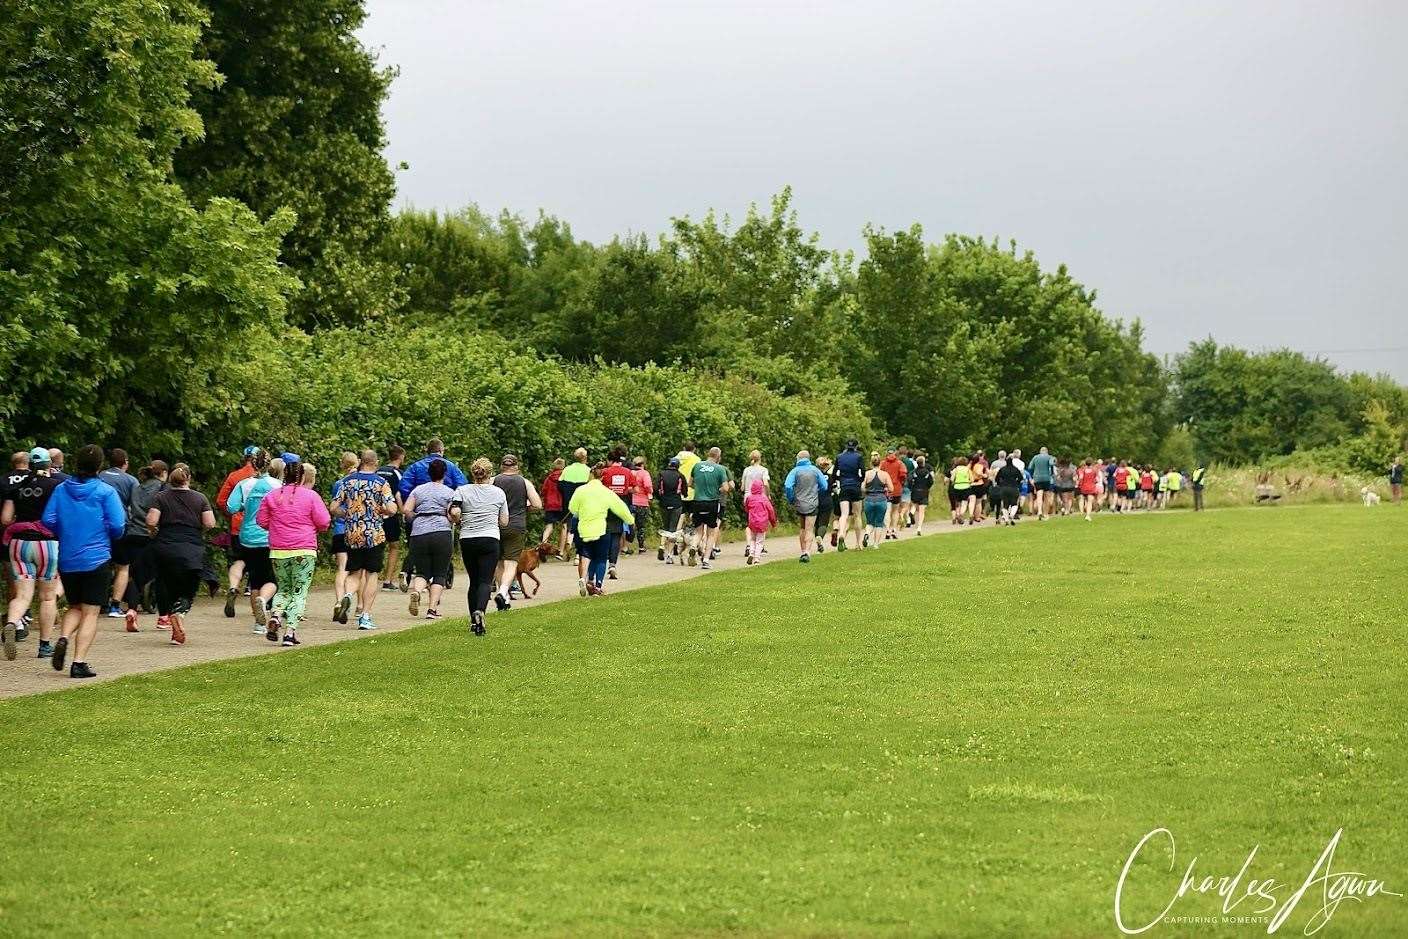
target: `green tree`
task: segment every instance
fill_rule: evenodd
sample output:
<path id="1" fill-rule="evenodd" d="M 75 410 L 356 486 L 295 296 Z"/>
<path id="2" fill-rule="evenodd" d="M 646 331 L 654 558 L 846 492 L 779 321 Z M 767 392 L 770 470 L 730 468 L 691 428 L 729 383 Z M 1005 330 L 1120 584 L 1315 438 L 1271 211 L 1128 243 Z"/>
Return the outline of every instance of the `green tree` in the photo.
<path id="1" fill-rule="evenodd" d="M 398 304 L 394 274 L 372 250 L 385 234 L 396 181 L 382 154 L 387 139 L 380 110 L 394 73 L 382 67 L 354 35 L 366 17 L 362 0 L 206 0 L 211 16 L 199 42 L 201 56 L 212 61 L 225 80 L 200 86 L 191 101 L 207 127 L 203 137 L 191 139 L 177 155 L 178 178 L 199 205 L 216 196 L 239 199 L 264 218 L 285 207 L 296 213 L 296 222 L 285 242 L 282 259 L 302 279 L 305 289 L 293 300 L 292 319 L 302 326 L 357 322 L 383 314 Z"/>
<path id="2" fill-rule="evenodd" d="M 277 262 L 280 239 L 293 219 L 279 211 L 263 222 L 237 201 L 215 198 L 195 208 L 172 178 L 172 153 L 201 134 L 201 119 L 189 106 L 190 89 L 219 83 L 213 65 L 194 54 L 205 13 L 196 3 L 183 0 L 73 0 L 67 3 L 15 0 L 0 19 L 0 206 L 0 364 L 7 379 L 0 388 L 0 420 L 15 441 L 40 441 L 62 445 L 112 438 L 174 448 L 216 416 L 203 408 L 221 350 L 234 343 L 245 326 L 279 318 L 295 282 Z"/>

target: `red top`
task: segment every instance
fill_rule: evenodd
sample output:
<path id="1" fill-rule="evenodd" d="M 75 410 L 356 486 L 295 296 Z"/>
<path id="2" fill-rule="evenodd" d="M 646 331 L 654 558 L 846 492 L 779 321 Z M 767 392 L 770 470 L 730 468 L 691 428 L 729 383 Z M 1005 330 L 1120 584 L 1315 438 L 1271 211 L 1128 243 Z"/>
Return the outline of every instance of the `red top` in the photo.
<path id="1" fill-rule="evenodd" d="M 633 471 L 620 464 L 613 464 L 607 467 L 602 478 L 602 483 L 613 493 L 624 500 L 636 482 Z"/>
<path id="2" fill-rule="evenodd" d="M 558 485 L 562 470 L 558 468 L 553 468 L 542 483 L 542 496 L 544 511 L 561 511 L 563 508 L 562 495 Z"/>
<path id="3" fill-rule="evenodd" d="M 217 504 L 222 512 L 225 512 L 229 497 L 235 487 L 244 480 L 254 475 L 254 467 L 250 464 L 245 464 L 228 474 L 217 495 Z M 230 516 L 231 520 L 230 531 L 231 535 L 237 537 L 241 529 L 244 513 L 238 512 Z"/>
<path id="4" fill-rule="evenodd" d="M 1079 490 L 1082 494 L 1095 496 L 1098 492 L 1098 478 L 1100 470 L 1093 466 L 1080 466 L 1077 471 L 1077 478 Z"/>
<path id="5" fill-rule="evenodd" d="M 904 463 L 898 457 L 887 455 L 880 463 L 879 468 L 888 474 L 890 481 L 888 493 L 891 497 L 901 495 L 903 487 L 908 471 Z"/>
<path id="6" fill-rule="evenodd" d="M 1128 488 L 1128 479 L 1130 472 L 1129 467 L 1118 467 L 1115 473 L 1115 480 L 1116 490 L 1123 491 Z"/>

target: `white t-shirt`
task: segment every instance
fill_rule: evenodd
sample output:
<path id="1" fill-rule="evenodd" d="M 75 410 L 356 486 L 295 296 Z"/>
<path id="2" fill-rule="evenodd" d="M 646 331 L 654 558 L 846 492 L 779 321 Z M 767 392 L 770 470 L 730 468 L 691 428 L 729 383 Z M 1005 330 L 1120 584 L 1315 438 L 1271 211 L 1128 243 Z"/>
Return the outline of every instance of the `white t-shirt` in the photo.
<path id="1" fill-rule="evenodd" d="M 503 490 L 491 484 L 479 484 L 469 483 L 454 490 L 452 505 L 458 505 L 461 510 L 459 538 L 491 537 L 496 539 L 500 537 L 499 522 L 500 512 L 507 512 L 507 501 Z"/>
<path id="2" fill-rule="evenodd" d="M 765 491 L 770 488 L 770 478 L 768 469 L 764 466 L 750 464 L 742 470 L 741 477 L 742 492 L 746 495 L 752 492 L 752 483 L 754 479 L 760 479 L 764 482 Z"/>

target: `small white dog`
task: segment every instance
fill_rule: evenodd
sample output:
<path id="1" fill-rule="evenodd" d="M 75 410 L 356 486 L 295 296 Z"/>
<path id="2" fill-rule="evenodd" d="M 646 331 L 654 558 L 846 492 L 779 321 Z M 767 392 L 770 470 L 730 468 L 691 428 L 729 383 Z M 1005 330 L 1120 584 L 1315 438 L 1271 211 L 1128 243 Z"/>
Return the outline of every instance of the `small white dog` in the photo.
<path id="1" fill-rule="evenodd" d="M 1380 496 L 1367 485 L 1361 489 L 1361 495 L 1365 506 L 1370 507 L 1377 506 L 1380 502 Z"/>

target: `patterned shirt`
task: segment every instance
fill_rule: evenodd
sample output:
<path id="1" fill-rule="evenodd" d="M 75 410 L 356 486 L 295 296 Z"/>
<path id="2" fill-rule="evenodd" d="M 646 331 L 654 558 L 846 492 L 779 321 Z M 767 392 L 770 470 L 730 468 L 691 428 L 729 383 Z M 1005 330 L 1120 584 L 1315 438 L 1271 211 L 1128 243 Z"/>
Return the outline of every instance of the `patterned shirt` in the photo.
<path id="1" fill-rule="evenodd" d="M 374 548 L 385 543 L 385 536 L 383 528 L 383 511 L 395 508 L 395 499 L 390 486 L 383 477 L 374 472 L 355 472 L 343 478 L 335 504 L 345 512 L 345 533 L 348 549 Z"/>

